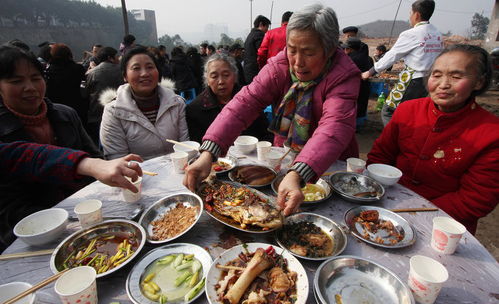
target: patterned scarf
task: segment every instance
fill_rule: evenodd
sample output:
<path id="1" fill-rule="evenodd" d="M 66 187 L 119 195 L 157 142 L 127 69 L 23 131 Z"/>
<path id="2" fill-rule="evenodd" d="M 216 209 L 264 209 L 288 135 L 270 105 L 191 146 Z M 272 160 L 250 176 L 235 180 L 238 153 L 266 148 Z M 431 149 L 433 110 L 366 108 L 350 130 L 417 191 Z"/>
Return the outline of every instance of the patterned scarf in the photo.
<path id="1" fill-rule="evenodd" d="M 321 74 L 317 79 L 305 82 L 301 82 L 290 69 L 292 84 L 289 90 L 285 95 L 278 108 L 276 114 L 269 127 L 269 131 L 277 135 L 287 137 L 286 144 L 290 146 L 293 151 L 300 152 L 310 136 L 309 132 L 311 123 L 312 113 L 312 99 L 314 88 L 322 78 Z"/>

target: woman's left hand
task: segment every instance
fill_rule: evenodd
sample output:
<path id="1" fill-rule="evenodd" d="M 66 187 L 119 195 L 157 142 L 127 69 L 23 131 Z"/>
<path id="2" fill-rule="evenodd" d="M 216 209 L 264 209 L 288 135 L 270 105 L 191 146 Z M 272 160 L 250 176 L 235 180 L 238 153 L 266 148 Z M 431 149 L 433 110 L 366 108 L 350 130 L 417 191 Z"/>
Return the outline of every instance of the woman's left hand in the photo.
<path id="1" fill-rule="evenodd" d="M 297 211 L 298 208 L 304 200 L 304 196 L 301 190 L 300 184 L 301 178 L 295 171 L 290 171 L 283 179 L 279 186 L 278 193 L 277 202 L 283 211 L 284 215 L 287 216 Z"/>

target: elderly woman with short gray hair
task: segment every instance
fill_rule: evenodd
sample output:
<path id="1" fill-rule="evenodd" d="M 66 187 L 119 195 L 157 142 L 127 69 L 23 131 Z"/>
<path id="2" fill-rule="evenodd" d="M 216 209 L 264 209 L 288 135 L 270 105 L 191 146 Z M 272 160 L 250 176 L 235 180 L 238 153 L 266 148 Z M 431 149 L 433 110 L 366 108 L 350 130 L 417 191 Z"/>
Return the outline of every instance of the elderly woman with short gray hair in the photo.
<path id="1" fill-rule="evenodd" d="M 307 182 L 316 180 L 337 160 L 358 156 L 358 147 L 355 137 L 356 103 L 360 82 L 360 71 L 342 50 L 338 48 L 339 29 L 335 12 L 331 8 L 316 4 L 295 12 L 288 23 L 286 48 L 276 56 L 269 59 L 268 63 L 254 79 L 252 83 L 241 90 L 220 113 L 205 134 L 201 148 L 202 153 L 199 159 L 187 168 L 184 183 L 190 190 L 195 190 L 199 182 L 209 175 L 212 160 L 225 153 L 243 129 L 254 121 L 260 112 L 269 105 L 273 105 L 273 119 L 268 129 L 274 133 L 274 145 L 281 146 L 285 143 L 299 154 L 279 186 L 277 203 L 284 209 L 284 215 L 288 215 L 296 211 L 304 198 L 301 188 Z"/>

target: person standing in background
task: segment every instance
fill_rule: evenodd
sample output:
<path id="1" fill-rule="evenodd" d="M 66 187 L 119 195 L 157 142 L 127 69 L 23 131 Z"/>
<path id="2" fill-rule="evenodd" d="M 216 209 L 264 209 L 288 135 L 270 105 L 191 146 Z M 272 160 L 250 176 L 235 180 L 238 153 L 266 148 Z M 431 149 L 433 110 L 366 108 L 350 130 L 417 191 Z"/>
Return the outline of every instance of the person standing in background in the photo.
<path id="1" fill-rule="evenodd" d="M 120 44 L 119 50 L 120 54 L 120 57 L 124 56 L 127 51 L 135 46 L 135 40 L 136 40 L 135 36 L 131 35 L 132 34 L 128 34 L 124 36 L 123 40 Z"/>
<path id="2" fill-rule="evenodd" d="M 244 75 L 244 70 L 242 66 L 242 62 L 244 49 L 239 43 L 235 43 L 230 47 L 229 52 L 229 56 L 233 58 L 234 58 L 238 72 L 237 74 L 238 79 L 238 83 L 240 86 L 244 86 L 247 84 Z"/>
<path id="3" fill-rule="evenodd" d="M 263 40 L 257 53 L 257 60 L 260 70 L 266 64 L 268 59 L 274 56 L 278 53 L 283 50 L 286 44 L 286 28 L 289 20 L 293 12 L 287 11 L 282 16 L 281 22 L 281 26 L 275 29 L 269 30 L 265 35 Z"/>
<path id="4" fill-rule="evenodd" d="M 245 79 L 247 83 L 251 83 L 252 79 L 259 73 L 259 67 L 257 61 L 257 52 L 263 40 L 265 34 L 268 30 L 271 23 L 269 19 L 259 14 L 254 21 L 254 27 L 248 35 L 245 42 L 244 47 L 245 50 L 244 55 L 244 67 Z"/>
<path id="5" fill-rule="evenodd" d="M 342 32 L 344 33 L 343 37 L 346 42 L 349 38 L 356 38 L 361 39 L 358 37 L 358 33 L 359 29 L 355 26 L 350 26 L 343 28 Z M 361 42 L 361 44 L 360 51 L 366 55 L 369 56 L 369 49 L 366 43 Z"/>
<path id="6" fill-rule="evenodd" d="M 411 29 L 402 32 L 392 48 L 368 71 L 364 72 L 361 77 L 365 80 L 375 74 L 383 71 L 390 67 L 400 59 L 404 59 L 405 67 L 403 71 L 399 74 L 399 80 L 396 86 L 391 91 L 381 112 L 383 124 L 386 126 L 390 120 L 397 106 L 404 101 L 424 97 L 428 94 L 424 82 L 424 78 L 428 73 L 436 57 L 442 52 L 444 44 L 441 33 L 429 21 L 435 9 L 435 2 L 432 0 L 418 0 L 413 3 L 410 18 Z"/>

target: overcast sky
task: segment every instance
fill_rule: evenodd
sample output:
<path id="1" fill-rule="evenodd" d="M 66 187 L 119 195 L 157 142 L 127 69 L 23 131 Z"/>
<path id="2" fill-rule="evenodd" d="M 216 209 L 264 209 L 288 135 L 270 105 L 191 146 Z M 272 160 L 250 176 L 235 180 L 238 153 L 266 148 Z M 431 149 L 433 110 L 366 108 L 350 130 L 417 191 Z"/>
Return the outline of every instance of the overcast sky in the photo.
<path id="1" fill-rule="evenodd" d="M 360 25 L 378 20 L 393 20 L 400 0 L 339 0 L 319 1 L 297 0 L 243 0 L 177 0 L 173 1 L 163 0 L 126 0 L 128 10 L 133 9 L 150 9 L 155 10 L 158 36 L 179 34 L 182 38 L 192 36 L 191 33 L 203 33 L 206 24 L 226 24 L 229 29 L 229 36 L 236 38 L 250 31 L 250 3 L 252 3 L 253 18 L 260 14 L 270 18 L 271 7 L 273 2 L 272 19 L 272 28 L 279 26 L 281 16 L 286 10 L 295 11 L 306 5 L 318 2 L 331 7 L 336 11 L 341 28 L 351 25 Z M 471 18 L 475 12 L 481 13 L 490 18 L 495 0 L 436 0 L 436 10 L 431 20 L 444 34 L 449 30 L 453 33 L 466 36 L 469 30 Z M 409 17 L 410 7 L 413 0 L 402 0 L 397 19 L 407 21 Z M 121 0 L 93 0 L 102 5 L 121 6 Z M 201 41 L 188 41 L 196 44 Z"/>

